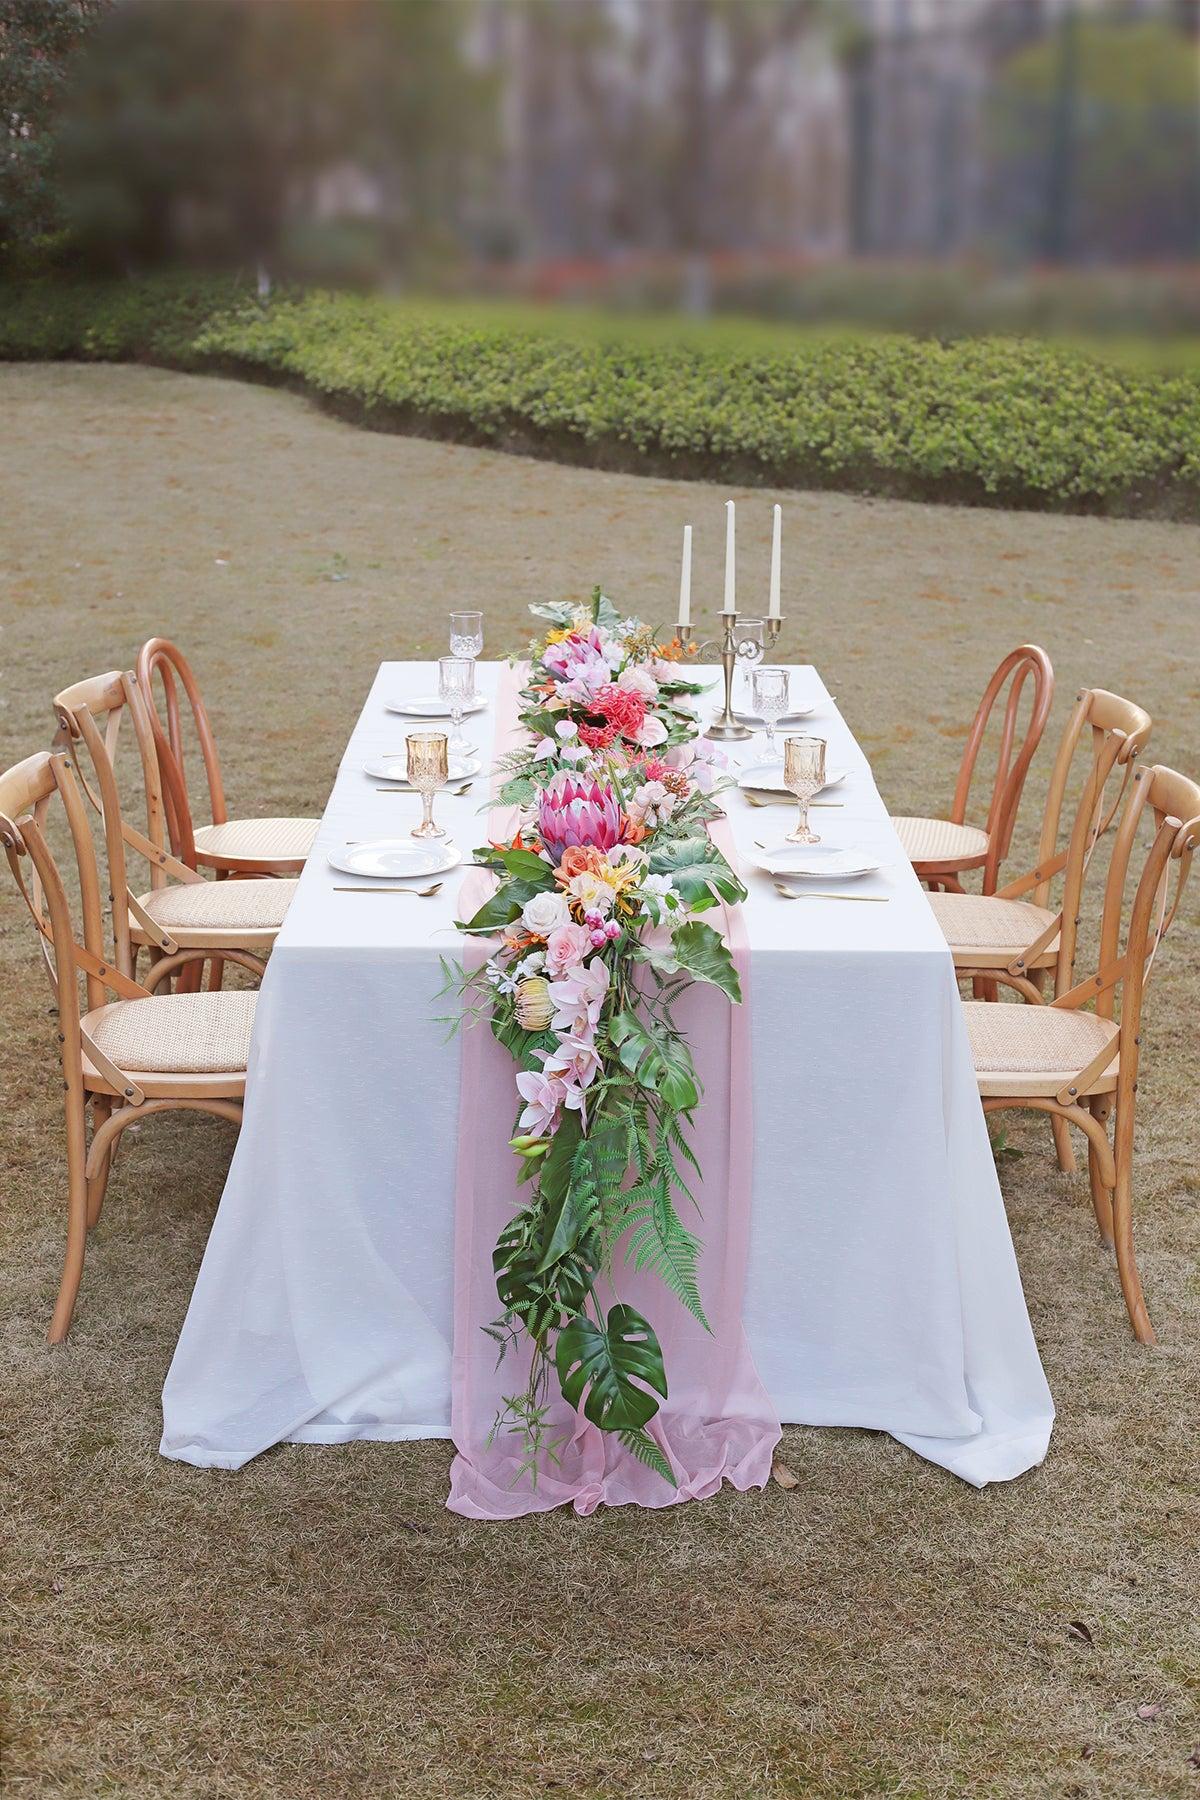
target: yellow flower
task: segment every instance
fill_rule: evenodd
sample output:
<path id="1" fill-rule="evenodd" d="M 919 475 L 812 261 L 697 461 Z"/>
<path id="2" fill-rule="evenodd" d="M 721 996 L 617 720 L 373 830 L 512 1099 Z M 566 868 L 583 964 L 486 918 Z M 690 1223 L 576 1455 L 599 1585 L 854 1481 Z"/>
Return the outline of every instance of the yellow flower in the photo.
<path id="1" fill-rule="evenodd" d="M 516 987 L 515 1008 L 518 1022 L 524 1030 L 531 1032 L 545 1031 L 549 1028 L 554 1010 L 550 996 L 548 982 L 540 976 L 529 976 L 520 980 Z"/>

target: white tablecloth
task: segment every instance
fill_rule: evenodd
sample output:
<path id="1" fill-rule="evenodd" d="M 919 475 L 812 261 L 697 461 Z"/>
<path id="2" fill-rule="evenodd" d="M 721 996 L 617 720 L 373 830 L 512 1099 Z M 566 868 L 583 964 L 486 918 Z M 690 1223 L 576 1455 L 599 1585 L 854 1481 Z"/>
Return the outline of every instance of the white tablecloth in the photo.
<path id="1" fill-rule="evenodd" d="M 1015 1477 L 1045 1455 L 1054 1414 L 1026 1310 L 972 1069 L 950 956 L 889 823 L 865 758 L 812 667 L 793 670 L 792 695 L 819 705 L 806 727 L 828 738 L 828 767 L 848 769 L 835 809 L 812 814 L 827 841 L 873 847 L 888 865 L 852 889 L 889 895 L 888 905 L 782 900 L 746 856 L 755 1104 L 753 1218 L 744 1320 L 759 1370 L 785 1422 L 879 1428 L 974 1484 Z M 402 750 L 406 725 L 385 703 L 436 688 L 433 666 L 383 663 L 352 736 L 315 844 L 261 987 L 241 1135 L 164 1392 L 164 1456 L 233 1469 L 274 1443 L 448 1437 L 454 1180 L 460 1044 L 447 1036 L 440 958 L 459 956 L 453 921 L 459 873 L 431 900 L 337 894 L 325 852 L 344 841 L 407 831 L 419 812 L 415 796 L 379 792 L 361 765 L 374 753 Z M 783 809 L 753 810 L 736 794 L 727 803 L 740 854 L 781 839 L 791 822 Z M 466 797 L 441 796 L 438 815 L 464 850 L 483 839 L 483 781 Z M 491 709 L 466 723 L 486 756 L 492 743 Z M 762 758 L 762 738 L 727 748 L 742 763 Z M 494 695 L 498 665 L 480 664 L 480 691 Z"/>

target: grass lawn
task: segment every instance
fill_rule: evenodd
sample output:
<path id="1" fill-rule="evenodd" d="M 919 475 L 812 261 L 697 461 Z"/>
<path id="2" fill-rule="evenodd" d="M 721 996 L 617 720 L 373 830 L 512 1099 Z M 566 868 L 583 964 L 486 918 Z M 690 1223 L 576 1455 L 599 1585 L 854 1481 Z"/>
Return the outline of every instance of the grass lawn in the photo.
<path id="1" fill-rule="evenodd" d="M 1058 1176 L 1043 1126 L 1019 1116 L 1001 1175 L 1035 1329 L 1060 1414 L 1047 1463 L 1018 1482 L 977 1493 L 884 1437 L 791 1427 L 783 1446 L 799 1486 L 670 1509 L 475 1525 L 446 1513 L 447 1444 L 283 1447 L 230 1476 L 159 1460 L 160 1394 L 233 1144 L 219 1122 L 171 1115 L 126 1140 L 89 1258 L 71 1344 L 44 1345 L 62 1246 L 64 1162 L 49 1003 L 26 914 L 8 880 L 0 910 L 3 1242 L 0 1251 L 7 1735 L 3 1782 L 12 1796 L 308 1796 L 617 1797 L 1200 1795 L 1200 1123 L 1197 1116 L 1200 891 L 1166 944 L 1147 1011 L 1136 1202 L 1141 1268 L 1162 1347 L 1148 1352 L 1132 1341 L 1114 1272 L 1097 1242 L 1085 1179 Z M 634 611 L 665 621 L 673 610 L 681 523 L 697 524 L 696 602 L 716 609 L 726 489 L 574 469 L 457 446 L 360 432 L 287 393 L 133 366 L 0 366 L 0 767 L 49 741 L 49 695 L 70 680 L 131 661 L 152 630 L 177 637 L 194 659 L 211 706 L 234 810 L 318 812 L 377 661 L 440 652 L 452 602 L 484 606 L 492 655 L 523 641 L 527 601 L 585 595 L 595 580 Z M 818 662 L 896 811 L 946 809 L 966 724 L 990 668 L 1017 641 L 1045 644 L 1060 677 L 1052 735 L 1085 681 L 1127 692 L 1156 715 L 1153 758 L 1200 773 L 1200 530 L 1191 526 L 943 508 L 804 492 L 785 496 L 787 656 Z M 770 491 L 739 508 L 743 605 L 766 590 Z M 1044 750 L 1025 800 L 1022 850 L 1035 828 L 1050 757 Z"/>

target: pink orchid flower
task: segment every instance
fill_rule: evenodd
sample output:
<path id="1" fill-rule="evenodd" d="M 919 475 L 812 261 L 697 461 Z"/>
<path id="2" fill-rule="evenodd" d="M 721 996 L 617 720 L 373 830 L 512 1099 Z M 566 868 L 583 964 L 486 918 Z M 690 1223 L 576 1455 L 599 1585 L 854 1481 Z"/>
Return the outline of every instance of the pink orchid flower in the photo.
<path id="1" fill-rule="evenodd" d="M 593 957 L 590 963 L 570 969 L 563 980 L 549 983 L 550 998 L 556 1009 L 551 1028 L 559 1035 L 590 1039 L 599 1020 L 609 985 L 609 970 L 601 958 Z"/>
<path id="2" fill-rule="evenodd" d="M 536 1071 L 521 1071 L 516 1077 L 516 1086 L 521 1096 L 527 1103 L 519 1118 L 519 1131 L 538 1137 L 552 1135 L 557 1126 L 559 1115 L 566 1096 L 566 1088 L 561 1078 Z"/>

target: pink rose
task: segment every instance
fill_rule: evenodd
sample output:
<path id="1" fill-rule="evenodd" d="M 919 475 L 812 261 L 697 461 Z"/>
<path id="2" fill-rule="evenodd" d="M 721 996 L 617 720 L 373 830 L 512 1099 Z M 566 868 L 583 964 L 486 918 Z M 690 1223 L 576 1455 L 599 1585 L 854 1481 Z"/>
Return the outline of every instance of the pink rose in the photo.
<path id="1" fill-rule="evenodd" d="M 551 932 L 546 944 L 547 967 L 552 976 L 561 976 L 575 965 L 582 962 L 590 946 L 590 934 L 584 926 L 574 923 L 564 923 Z"/>

